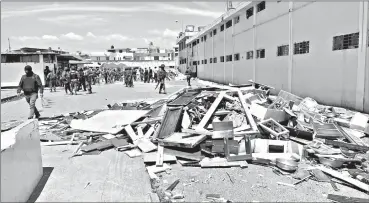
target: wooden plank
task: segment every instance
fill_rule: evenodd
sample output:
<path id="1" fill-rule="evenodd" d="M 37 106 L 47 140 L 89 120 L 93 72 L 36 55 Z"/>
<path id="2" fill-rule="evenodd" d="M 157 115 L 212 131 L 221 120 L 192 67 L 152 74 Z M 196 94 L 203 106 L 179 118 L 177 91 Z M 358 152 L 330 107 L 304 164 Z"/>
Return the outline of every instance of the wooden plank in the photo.
<path id="1" fill-rule="evenodd" d="M 146 153 L 149 152 L 153 151 L 157 148 L 155 144 L 154 144 L 150 141 L 148 139 L 142 138 L 140 139 L 139 139 L 135 142 L 135 146 L 136 144 L 140 150 Z"/>
<path id="2" fill-rule="evenodd" d="M 183 133 L 174 133 L 168 137 L 163 140 L 162 143 L 165 146 L 181 147 L 186 148 L 193 148 L 199 144 L 206 139 L 206 135 L 199 135 L 192 137 L 183 138 L 184 135 L 188 135 L 191 133 L 185 133 L 181 132 Z"/>
<path id="3" fill-rule="evenodd" d="M 330 194 L 328 194 L 327 199 L 331 200 L 335 202 L 344 203 L 358 203 L 360 202 L 365 203 L 369 202 L 369 200 L 367 197 L 366 199 L 362 198 L 350 197 L 338 195 Z"/>
<path id="4" fill-rule="evenodd" d="M 224 158 L 217 157 L 213 158 L 211 158 L 205 157 L 200 163 L 201 167 L 204 168 L 215 168 L 232 167 L 240 167 L 244 168 L 248 166 L 247 162 L 245 161 L 239 161 L 229 162 Z"/>
<path id="5" fill-rule="evenodd" d="M 156 166 L 163 166 L 164 158 L 164 147 L 160 145 L 158 145 L 157 155 L 156 162 Z"/>
<path id="6" fill-rule="evenodd" d="M 164 150 L 164 154 L 166 154 L 190 160 L 199 161 L 201 160 L 201 151 L 199 150 L 195 152 L 191 153 L 192 152 L 186 152 L 178 150 L 171 149 L 165 148 Z"/>
<path id="7" fill-rule="evenodd" d="M 128 125 L 124 128 L 128 135 L 130 137 L 132 141 L 136 141 L 138 138 L 138 137 L 135 133 L 131 126 L 132 125 Z"/>
<path id="8" fill-rule="evenodd" d="M 144 163 L 156 163 L 157 155 L 159 153 L 155 152 L 151 152 L 149 153 L 145 153 L 144 156 Z M 177 160 L 175 156 L 170 155 L 166 154 L 164 154 L 163 158 L 163 162 L 175 162 Z"/>
<path id="9" fill-rule="evenodd" d="M 185 133 L 200 134 L 210 136 L 214 135 L 213 134 L 212 132 L 206 130 L 202 130 L 196 129 L 197 130 L 191 129 L 183 129 L 181 130 L 184 134 Z"/>
<path id="10" fill-rule="evenodd" d="M 179 123 L 180 119 L 183 109 L 183 107 L 179 107 L 181 108 L 168 108 L 163 119 L 162 123 L 158 133 L 157 136 L 160 139 L 164 139 L 169 136 L 174 132 L 176 131 L 179 126 Z"/>
<path id="11" fill-rule="evenodd" d="M 363 152 L 369 151 L 369 147 L 358 145 L 350 143 L 341 142 L 332 140 L 327 140 L 326 138 L 325 143 L 325 144 L 330 145 L 332 145 L 336 147 L 344 147 L 352 150 L 365 151 Z"/>
<path id="12" fill-rule="evenodd" d="M 239 98 L 246 115 L 246 117 L 248 121 L 248 123 L 251 127 L 253 131 L 257 131 L 258 129 L 256 124 L 251 114 L 245 101 L 246 101 L 244 97 L 244 96 L 240 90 L 236 91 L 238 92 Z"/>
<path id="13" fill-rule="evenodd" d="M 233 121 L 225 121 L 221 122 L 213 122 L 212 124 L 214 129 L 212 138 L 214 139 L 218 139 L 228 137 L 226 138 L 230 137 L 230 138 L 234 136 L 233 127 Z"/>
<path id="14" fill-rule="evenodd" d="M 197 127 L 196 130 L 200 130 L 199 131 L 203 130 L 211 117 L 215 111 L 222 100 L 226 93 L 226 91 L 222 91 L 218 96 L 215 101 L 214 101 L 212 105 L 208 110 L 204 117 L 203 117 L 201 121 Z"/>
<path id="15" fill-rule="evenodd" d="M 189 115 L 187 111 L 185 110 L 183 113 L 182 124 L 182 128 L 187 129 L 189 128 L 191 124 L 191 120 Z"/>
<path id="16" fill-rule="evenodd" d="M 74 144 L 79 144 L 79 143 L 75 141 L 71 143 L 70 141 L 60 141 L 56 142 L 41 142 L 41 146 L 50 146 L 63 145 L 67 145 L 71 144 L 76 145 Z"/>
<path id="17" fill-rule="evenodd" d="M 152 134 L 154 133 L 155 129 L 154 127 L 150 127 L 148 131 L 145 133 L 144 138 L 149 139 Z"/>
<path id="18" fill-rule="evenodd" d="M 140 138 L 144 137 L 143 131 L 141 126 L 137 127 L 138 138 L 139 136 Z"/>
<path id="19" fill-rule="evenodd" d="M 321 166 L 317 166 L 316 168 L 334 177 L 344 181 L 353 185 L 367 192 L 369 192 L 369 185 L 365 184 L 366 183 L 361 182 L 358 180 L 345 176 L 339 172 Z"/>

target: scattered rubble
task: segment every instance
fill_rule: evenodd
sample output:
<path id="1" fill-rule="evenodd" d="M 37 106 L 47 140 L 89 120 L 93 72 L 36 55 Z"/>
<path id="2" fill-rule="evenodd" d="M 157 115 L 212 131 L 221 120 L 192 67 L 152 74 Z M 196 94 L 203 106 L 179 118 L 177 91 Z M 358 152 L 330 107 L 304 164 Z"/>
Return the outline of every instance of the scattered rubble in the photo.
<path id="1" fill-rule="evenodd" d="M 301 98 L 283 90 L 276 96 L 269 95 L 271 87 L 251 81 L 251 84 L 235 86 L 219 86 L 193 89 L 187 87 L 166 98 L 150 104 L 142 101 L 108 105 L 108 109 L 73 113 L 40 120 L 41 139 L 44 145 L 78 145 L 71 156 L 98 154 L 102 151 L 114 148 L 119 152 L 123 151 L 131 158 L 142 156 L 152 183 L 161 180 L 158 174 L 171 169 L 170 163 L 179 163 L 184 167 L 199 167 L 203 168 L 234 167 L 247 168 L 249 164 L 264 165 L 271 168 L 277 175 L 290 175 L 296 179 L 295 183 L 276 182 L 278 184 L 290 187 L 299 187 L 299 184 L 310 179 L 321 182 L 329 182 L 335 190 L 339 190 L 332 178 L 340 180 L 353 187 L 369 193 L 369 147 L 368 142 L 369 116 L 364 114 L 337 107 L 321 105 L 311 98 Z M 171 193 L 180 181 L 178 179 L 165 190 L 156 188 L 160 201 L 173 201 L 186 198 L 182 193 Z M 206 197 L 214 200 L 228 202 L 217 194 L 207 194 Z M 330 195 L 328 199 L 347 199 L 347 197 Z M 230 181 L 234 183 L 236 179 L 227 173 Z"/>

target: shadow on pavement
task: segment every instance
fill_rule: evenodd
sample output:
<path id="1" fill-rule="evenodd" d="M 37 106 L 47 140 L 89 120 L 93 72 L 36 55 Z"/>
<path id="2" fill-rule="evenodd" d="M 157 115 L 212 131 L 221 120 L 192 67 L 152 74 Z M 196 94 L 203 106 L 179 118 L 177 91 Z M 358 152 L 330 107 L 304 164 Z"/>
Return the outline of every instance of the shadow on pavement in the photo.
<path id="1" fill-rule="evenodd" d="M 43 167 L 43 174 L 39 182 L 32 193 L 27 202 L 36 202 L 36 201 L 40 195 L 44 188 L 51 174 L 54 169 L 54 167 Z"/>

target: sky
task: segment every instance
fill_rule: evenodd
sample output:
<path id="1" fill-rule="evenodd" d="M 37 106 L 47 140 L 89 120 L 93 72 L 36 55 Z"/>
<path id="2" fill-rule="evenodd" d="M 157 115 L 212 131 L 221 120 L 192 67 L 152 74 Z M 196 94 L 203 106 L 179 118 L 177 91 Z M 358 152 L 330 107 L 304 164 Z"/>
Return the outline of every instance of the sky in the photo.
<path id="1" fill-rule="evenodd" d="M 181 30 L 182 21 L 184 25 L 206 26 L 222 15 L 225 11 L 226 1 L 210 2 L 167 2 L 72 2 L 62 3 L 58 2 L 54 3 L 36 2 L 1 2 L 1 51 L 8 49 L 8 37 L 12 49 L 17 49 L 23 47 L 31 47 L 46 48 L 51 47 L 56 50 L 59 46 L 62 50 L 73 52 L 80 51 L 84 53 L 99 52 L 105 52 L 112 44 L 116 48 L 148 47 L 149 42 L 153 42 L 155 46 L 163 48 L 173 48 L 175 45 L 176 38 Z M 233 3 L 234 6 L 238 4 Z"/>

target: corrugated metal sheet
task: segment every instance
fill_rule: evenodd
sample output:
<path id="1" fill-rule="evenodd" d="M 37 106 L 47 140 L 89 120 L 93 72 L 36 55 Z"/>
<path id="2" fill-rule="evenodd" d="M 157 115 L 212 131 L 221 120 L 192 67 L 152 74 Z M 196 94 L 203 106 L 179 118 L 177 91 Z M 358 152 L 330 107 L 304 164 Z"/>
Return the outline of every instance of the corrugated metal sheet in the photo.
<path id="1" fill-rule="evenodd" d="M 184 106 L 189 104 L 199 93 L 200 92 L 187 92 L 181 95 L 177 98 L 168 104 L 168 106 Z"/>

